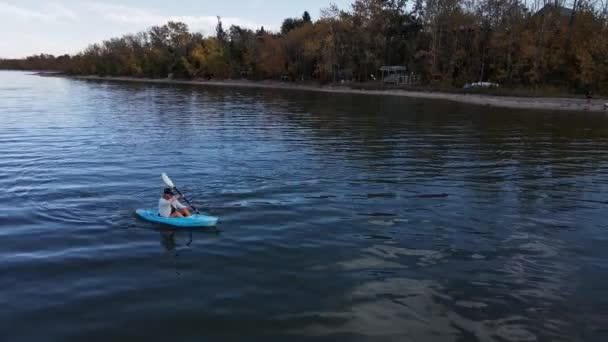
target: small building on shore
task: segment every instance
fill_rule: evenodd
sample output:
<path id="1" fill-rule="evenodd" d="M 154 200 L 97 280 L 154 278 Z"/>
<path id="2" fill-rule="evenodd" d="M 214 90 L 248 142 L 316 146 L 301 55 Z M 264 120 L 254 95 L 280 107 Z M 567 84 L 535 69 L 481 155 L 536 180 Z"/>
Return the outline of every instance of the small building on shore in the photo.
<path id="1" fill-rule="evenodd" d="M 381 72 L 381 80 L 383 83 L 399 85 L 413 85 L 419 83 L 419 76 L 411 72 L 409 73 L 407 72 L 407 68 L 403 66 L 383 66 L 379 69 Z"/>
<path id="2" fill-rule="evenodd" d="M 398 83 L 400 76 L 404 76 L 407 70 L 406 67 L 402 66 L 383 66 L 379 69 L 381 72 L 381 81 L 384 83 L 389 83 L 398 84 Z"/>

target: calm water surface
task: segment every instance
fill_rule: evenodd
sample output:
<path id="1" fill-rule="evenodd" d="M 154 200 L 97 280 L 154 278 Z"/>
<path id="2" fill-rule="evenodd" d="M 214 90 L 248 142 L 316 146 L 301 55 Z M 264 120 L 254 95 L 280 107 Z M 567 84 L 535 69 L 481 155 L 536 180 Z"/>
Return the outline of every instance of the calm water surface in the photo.
<path id="1" fill-rule="evenodd" d="M 605 341 L 608 336 L 608 114 L 535 112 L 386 97 L 323 94 L 304 92 L 212 88 L 80 81 L 2 71 L 0 79 L 0 331 L 2 341 L 210 341 L 225 340 L 306 341 Z M 160 172 L 167 172 L 204 210 L 222 218 L 218 231 L 172 231 L 135 218 L 134 209 L 155 206 L 162 187 Z"/>

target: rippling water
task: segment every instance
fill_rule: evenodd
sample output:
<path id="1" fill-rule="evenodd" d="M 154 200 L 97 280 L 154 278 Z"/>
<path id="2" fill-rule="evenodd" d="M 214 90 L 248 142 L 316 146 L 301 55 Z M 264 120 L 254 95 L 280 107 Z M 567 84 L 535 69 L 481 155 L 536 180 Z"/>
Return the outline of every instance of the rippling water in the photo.
<path id="1" fill-rule="evenodd" d="M 7 341 L 155 341 L 247 340 L 464 341 L 603 341 L 608 335 L 608 236 L 606 218 L 608 179 L 608 116 L 603 114 L 519 111 L 387 97 L 336 95 L 303 92 L 92 82 L 1 72 L 0 79 L 0 336 Z M 155 206 L 161 190 L 160 172 L 166 172 L 206 211 L 222 218 L 218 231 L 174 231 L 136 219 L 134 209 Z"/>

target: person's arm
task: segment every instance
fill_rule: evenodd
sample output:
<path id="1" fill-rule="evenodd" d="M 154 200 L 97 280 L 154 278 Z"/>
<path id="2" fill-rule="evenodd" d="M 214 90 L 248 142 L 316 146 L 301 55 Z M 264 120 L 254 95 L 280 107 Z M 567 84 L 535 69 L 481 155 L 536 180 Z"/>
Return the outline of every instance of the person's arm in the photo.
<path id="1" fill-rule="evenodd" d="M 179 210 L 183 209 L 187 209 L 188 207 L 180 203 L 178 199 L 179 197 L 178 198 L 177 196 L 172 199 L 172 203 L 175 208 Z"/>

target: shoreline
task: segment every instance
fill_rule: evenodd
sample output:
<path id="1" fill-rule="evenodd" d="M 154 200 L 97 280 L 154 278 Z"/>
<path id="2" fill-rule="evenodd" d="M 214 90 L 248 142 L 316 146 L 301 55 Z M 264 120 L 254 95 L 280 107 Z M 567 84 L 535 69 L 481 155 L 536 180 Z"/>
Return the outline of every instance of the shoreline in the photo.
<path id="1" fill-rule="evenodd" d="M 157 79 L 129 77 L 72 76 L 65 77 L 81 80 L 112 81 L 140 83 L 173 84 L 225 87 L 256 88 L 267 89 L 294 90 L 341 94 L 371 95 L 395 96 L 421 99 L 449 101 L 468 104 L 505 108 L 518 109 L 547 110 L 601 112 L 608 112 L 608 104 L 606 99 L 592 99 L 589 103 L 587 99 L 569 98 L 503 96 L 479 94 L 461 94 L 442 92 L 431 92 L 394 89 L 386 90 L 368 90 L 356 89 L 345 86 L 323 86 L 301 85 L 270 81 L 224 80 L 220 81 Z"/>

